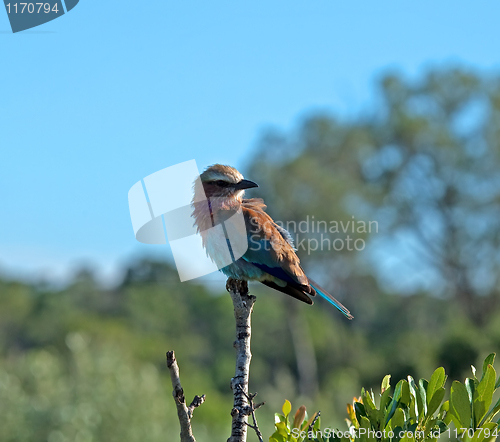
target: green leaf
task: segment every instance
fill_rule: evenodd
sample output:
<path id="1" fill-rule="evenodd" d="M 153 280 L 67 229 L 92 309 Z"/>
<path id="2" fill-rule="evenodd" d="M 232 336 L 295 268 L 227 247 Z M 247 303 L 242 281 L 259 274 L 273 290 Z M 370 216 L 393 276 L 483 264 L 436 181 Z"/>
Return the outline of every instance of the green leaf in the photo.
<path id="1" fill-rule="evenodd" d="M 391 389 L 389 388 L 384 391 L 385 392 L 381 395 L 380 404 L 380 410 L 385 413 L 385 410 L 390 400 L 390 397 Z"/>
<path id="2" fill-rule="evenodd" d="M 481 380 L 482 381 L 487 372 L 488 365 L 494 366 L 495 354 L 496 353 L 490 353 L 485 359 L 483 363 L 483 371 L 482 375 Z"/>
<path id="3" fill-rule="evenodd" d="M 280 422 L 285 422 L 286 420 L 285 416 L 282 415 L 278 413 L 275 413 L 275 418 L 278 418 Z"/>
<path id="4" fill-rule="evenodd" d="M 410 424 L 412 425 L 407 425 L 407 430 L 413 432 L 411 433 L 415 433 L 416 429 L 418 425 L 418 423 L 414 422 L 416 423 Z"/>
<path id="5" fill-rule="evenodd" d="M 420 379 L 418 392 L 419 392 L 422 403 L 422 411 L 418 414 L 422 414 L 426 415 L 427 413 L 427 406 L 426 393 L 428 385 L 428 381 L 425 379 Z"/>
<path id="6" fill-rule="evenodd" d="M 483 425 L 482 428 L 490 430 L 489 435 L 487 438 L 485 434 L 485 441 L 492 441 L 497 439 L 498 435 L 498 424 L 491 422 Z"/>
<path id="7" fill-rule="evenodd" d="M 431 403 L 434 393 L 440 388 L 444 386 L 446 379 L 445 371 L 443 367 L 439 367 L 439 368 L 435 370 L 429 382 L 427 389 L 427 406 Z"/>
<path id="8" fill-rule="evenodd" d="M 499 398 L 495 405 L 487 414 L 484 419 L 484 420 L 486 423 L 491 421 L 500 410 L 500 398 Z"/>
<path id="9" fill-rule="evenodd" d="M 394 435 L 394 439 L 393 437 L 392 442 L 399 442 L 401 438 L 399 436 L 403 430 L 403 428 L 398 426 L 393 429 Z"/>
<path id="10" fill-rule="evenodd" d="M 279 431 L 277 431 L 270 437 L 269 442 L 286 442 L 286 438 L 282 435 L 277 432 Z"/>
<path id="11" fill-rule="evenodd" d="M 406 406 L 408 406 L 410 403 L 410 394 L 409 385 L 407 381 L 406 380 L 402 380 L 401 398 L 400 402 Z"/>
<path id="12" fill-rule="evenodd" d="M 469 401 L 472 405 L 473 404 L 475 395 L 476 388 L 479 383 L 479 381 L 475 378 L 466 378 L 465 381 L 465 386 L 468 393 Z M 475 427 L 477 422 L 474 406 L 472 408 L 472 421 L 474 424 Z"/>
<path id="13" fill-rule="evenodd" d="M 445 401 L 442 405 L 440 409 L 440 412 L 447 411 L 445 412 L 449 411 L 450 406 L 449 401 Z"/>
<path id="14" fill-rule="evenodd" d="M 390 389 L 390 383 L 391 375 L 386 375 L 383 379 L 381 387 L 381 394 L 383 394 L 386 390 Z"/>
<path id="15" fill-rule="evenodd" d="M 291 401 L 285 400 L 285 403 L 283 404 L 282 411 L 285 417 L 286 419 L 291 411 L 292 407 L 292 406 L 290 402 Z"/>
<path id="16" fill-rule="evenodd" d="M 398 426 L 402 428 L 404 427 L 405 420 L 403 411 L 399 408 L 397 408 L 391 420 L 391 426 L 394 428 Z"/>
<path id="17" fill-rule="evenodd" d="M 408 380 L 410 391 L 411 396 L 414 398 L 410 403 L 411 407 L 410 412 L 413 417 L 417 418 L 422 411 L 423 409 L 422 403 L 420 395 L 418 391 L 418 388 L 414 380 L 411 376 L 408 376 Z"/>
<path id="18" fill-rule="evenodd" d="M 381 427 L 384 421 L 384 417 L 385 413 L 383 411 L 376 409 L 372 409 L 368 408 L 366 409 L 367 413 L 367 416 L 371 424 L 376 431 L 383 429 Z"/>
<path id="19" fill-rule="evenodd" d="M 448 429 L 448 425 L 444 422 L 440 420 L 438 420 L 437 423 L 437 425 L 439 429 L 440 434 L 444 432 Z"/>
<path id="20" fill-rule="evenodd" d="M 454 418 L 455 417 L 459 424 L 458 428 L 470 428 L 472 415 L 471 412 L 471 405 L 469 401 L 468 393 L 464 385 L 457 381 L 454 381 L 451 386 L 450 403 L 450 412 Z"/>
<path id="21" fill-rule="evenodd" d="M 477 380 L 469 378 L 466 378 L 465 383 L 466 388 L 469 396 L 469 401 L 472 403 L 474 396 L 474 394 L 476 387 L 478 384 Z"/>
<path id="22" fill-rule="evenodd" d="M 362 417 L 360 421 L 360 428 L 362 428 L 366 430 L 366 432 L 362 434 L 359 434 L 359 439 L 356 439 L 362 442 L 366 442 L 375 439 L 372 437 L 368 437 L 368 432 L 371 428 L 370 422 L 369 421 L 366 417 Z"/>
<path id="23" fill-rule="evenodd" d="M 440 411 L 440 415 L 445 417 L 442 417 L 446 425 L 448 425 L 451 423 L 452 419 L 452 413 L 449 412 L 450 406 L 449 399 L 442 404 Z"/>
<path id="24" fill-rule="evenodd" d="M 362 417 L 360 421 L 360 428 L 370 429 L 371 427 L 369 420 L 365 417 Z"/>
<path id="25" fill-rule="evenodd" d="M 411 393 L 411 398 L 409 406 L 407 410 L 409 410 L 409 416 L 412 421 L 417 421 L 419 420 L 418 411 L 418 407 L 417 405 L 415 396 L 412 394 Z"/>
<path id="26" fill-rule="evenodd" d="M 493 423 L 489 423 L 481 427 L 476 430 L 473 437 L 469 439 L 472 442 L 481 442 L 486 439 L 486 440 L 490 440 L 492 436 L 496 439 L 493 435 L 497 425 Z M 490 436 L 487 438 L 486 436 L 488 432 L 489 434 Z M 487 432 L 484 430 L 490 430 Z"/>
<path id="27" fill-rule="evenodd" d="M 492 365 L 488 365 L 484 373 L 481 381 L 478 385 L 475 392 L 474 399 L 474 407 L 475 423 L 478 424 L 483 418 L 486 414 L 491 404 L 493 395 L 496 378 L 496 373 Z"/>
<path id="28" fill-rule="evenodd" d="M 427 415 L 430 418 L 439 407 L 440 406 L 445 394 L 445 388 L 441 387 L 435 391 L 430 402 L 428 406 Z"/>
<path id="29" fill-rule="evenodd" d="M 359 402 L 355 402 L 354 405 L 354 410 L 356 415 L 356 419 L 359 421 L 362 416 L 367 417 L 366 409 L 363 403 Z"/>
<path id="30" fill-rule="evenodd" d="M 432 419 L 428 420 L 424 428 L 424 438 L 428 438 L 427 437 L 430 432 L 435 426 L 437 422 L 437 419 Z"/>
<path id="31" fill-rule="evenodd" d="M 408 431 L 407 430 L 404 437 L 400 439 L 400 442 L 413 442 L 415 441 L 414 436 L 414 432 Z"/>
<path id="32" fill-rule="evenodd" d="M 390 408 L 388 413 L 385 418 L 384 427 L 385 429 L 385 427 L 394 414 L 395 411 L 398 405 L 401 398 L 401 396 L 403 380 L 402 380 L 397 383 L 395 390 L 393 398 L 390 404 Z"/>
<path id="33" fill-rule="evenodd" d="M 448 399 L 447 401 L 443 402 L 441 406 L 438 414 L 439 418 L 443 420 L 447 424 L 449 424 L 451 418 L 448 417 L 450 416 L 449 409 L 450 405 Z"/>
<path id="34" fill-rule="evenodd" d="M 288 435 L 287 427 L 286 426 L 285 422 L 279 422 L 275 424 L 275 425 L 278 434 L 285 437 L 285 439 Z"/>
<path id="35" fill-rule="evenodd" d="M 365 391 L 363 397 L 362 395 L 363 403 L 364 404 L 366 410 L 370 409 L 375 410 L 376 408 L 371 396 L 367 391 Z"/>

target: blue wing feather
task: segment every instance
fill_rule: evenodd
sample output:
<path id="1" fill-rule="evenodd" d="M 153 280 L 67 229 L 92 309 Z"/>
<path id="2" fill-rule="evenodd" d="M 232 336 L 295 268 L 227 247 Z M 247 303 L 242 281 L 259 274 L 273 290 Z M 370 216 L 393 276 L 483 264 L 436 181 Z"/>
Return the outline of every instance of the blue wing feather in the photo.
<path id="1" fill-rule="evenodd" d="M 270 267 L 264 264 L 263 264 L 252 262 L 252 264 L 267 273 L 286 282 L 291 283 L 296 285 L 297 283 L 291 276 L 280 267 Z"/>

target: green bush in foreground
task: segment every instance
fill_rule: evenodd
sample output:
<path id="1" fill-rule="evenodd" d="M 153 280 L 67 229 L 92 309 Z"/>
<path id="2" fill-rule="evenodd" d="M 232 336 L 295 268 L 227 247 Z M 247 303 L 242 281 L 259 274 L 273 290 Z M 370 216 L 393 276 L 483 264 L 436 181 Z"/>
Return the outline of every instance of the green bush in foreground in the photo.
<path id="1" fill-rule="evenodd" d="M 362 389 L 360 398 L 347 406 L 348 430 L 343 431 L 330 428 L 320 429 L 319 412 L 308 419 L 305 407 L 301 406 L 292 418 L 291 413 L 292 407 L 289 401 L 285 402 L 282 409 L 283 414 L 276 414 L 275 433 L 269 438 L 269 442 L 301 442 L 307 440 L 322 442 L 342 441 L 347 442 L 360 441 L 405 442 L 430 440 L 445 436 L 467 442 L 484 442 L 496 439 L 499 434 L 498 426 L 500 421 L 492 421 L 500 410 L 500 398 L 491 409 L 493 395 L 500 385 L 500 376 L 498 380 L 493 365 L 496 354 L 492 353 L 485 359 L 481 379 L 476 378 L 476 369 L 472 365 L 472 377 L 466 379 L 464 383 L 453 381 L 449 393 L 449 400 L 443 401 L 446 394 L 445 384 L 447 378 L 444 368 L 440 367 L 434 372 L 429 381 L 422 379 L 418 383 L 410 376 L 405 380 L 399 380 L 393 392 L 390 383 L 390 375 L 384 376 L 378 402 L 373 392 Z"/>

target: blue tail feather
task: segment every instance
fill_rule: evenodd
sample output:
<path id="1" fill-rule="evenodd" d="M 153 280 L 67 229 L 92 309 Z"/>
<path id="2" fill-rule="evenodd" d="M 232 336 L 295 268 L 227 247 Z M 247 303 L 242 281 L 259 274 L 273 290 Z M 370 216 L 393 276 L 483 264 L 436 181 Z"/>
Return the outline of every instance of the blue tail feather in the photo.
<path id="1" fill-rule="evenodd" d="M 343 305 L 336 299 L 320 286 L 315 282 L 309 280 L 311 287 L 313 287 L 316 293 L 333 305 L 349 319 L 353 319 L 353 317 L 348 309 Z"/>

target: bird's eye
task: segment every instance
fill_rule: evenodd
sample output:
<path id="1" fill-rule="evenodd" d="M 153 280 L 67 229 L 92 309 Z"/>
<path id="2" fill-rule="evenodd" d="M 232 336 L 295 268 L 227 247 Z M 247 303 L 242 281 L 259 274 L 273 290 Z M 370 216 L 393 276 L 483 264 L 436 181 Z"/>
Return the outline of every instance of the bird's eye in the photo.
<path id="1" fill-rule="evenodd" d="M 229 183 L 225 181 L 221 180 L 217 180 L 216 182 L 215 180 L 215 184 L 221 187 L 225 187 L 229 185 Z"/>

